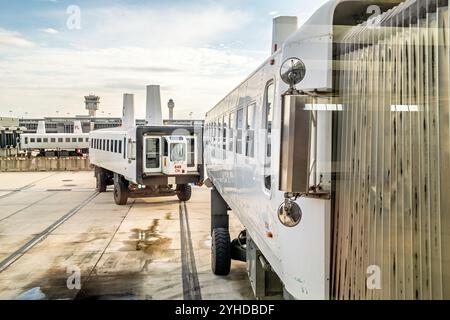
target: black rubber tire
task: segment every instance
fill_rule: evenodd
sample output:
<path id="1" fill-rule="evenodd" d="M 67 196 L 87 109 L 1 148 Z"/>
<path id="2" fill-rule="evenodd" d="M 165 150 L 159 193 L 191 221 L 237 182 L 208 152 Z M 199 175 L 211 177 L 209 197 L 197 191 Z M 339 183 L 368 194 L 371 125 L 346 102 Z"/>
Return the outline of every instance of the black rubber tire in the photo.
<path id="1" fill-rule="evenodd" d="M 230 273 L 231 263 L 230 237 L 228 229 L 222 228 L 214 228 L 212 234 L 211 257 L 211 265 L 212 271 L 215 275 L 224 276 L 228 275 Z"/>
<path id="2" fill-rule="evenodd" d="M 192 189 L 190 185 L 186 184 L 182 184 L 184 185 L 177 185 L 177 196 L 180 201 L 189 201 L 191 197 L 192 193 Z"/>
<path id="3" fill-rule="evenodd" d="M 128 201 L 129 192 L 127 184 L 122 180 L 120 178 L 119 181 L 114 183 L 114 200 L 117 205 L 126 205 Z"/>
<path id="4" fill-rule="evenodd" d="M 107 186 L 106 180 L 106 176 L 102 169 L 98 169 L 96 173 L 96 190 L 100 193 L 106 192 Z"/>

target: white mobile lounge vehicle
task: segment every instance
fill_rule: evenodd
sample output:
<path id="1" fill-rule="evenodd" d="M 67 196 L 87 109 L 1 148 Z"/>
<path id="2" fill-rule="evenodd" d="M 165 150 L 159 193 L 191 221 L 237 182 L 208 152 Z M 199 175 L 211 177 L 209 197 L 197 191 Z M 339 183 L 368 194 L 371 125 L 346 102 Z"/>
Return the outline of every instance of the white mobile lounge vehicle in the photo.
<path id="1" fill-rule="evenodd" d="M 89 133 L 82 133 L 81 121 L 74 121 L 74 133 L 46 133 L 45 125 L 45 121 L 39 121 L 37 131 L 36 133 L 24 133 L 20 135 L 20 149 L 31 154 L 31 152 L 37 150 L 40 156 L 79 156 L 87 153 L 89 148 Z"/>
<path id="2" fill-rule="evenodd" d="M 332 0 L 323 5 L 298 30 L 296 17 L 279 17 L 274 20 L 272 55 L 243 82 L 206 114 L 205 126 L 205 162 L 208 179 L 205 184 L 211 187 L 212 271 L 219 276 L 230 273 L 230 259 L 247 261 L 248 272 L 255 295 L 260 298 L 282 294 L 287 298 L 304 299 L 385 297 L 403 297 L 402 285 L 413 275 L 405 275 L 414 258 L 428 260 L 431 253 L 422 253 L 421 249 L 430 244 L 419 235 L 402 227 L 411 219 L 406 208 L 418 208 L 417 216 L 424 214 L 422 221 L 428 221 L 427 211 L 436 227 L 424 230 L 441 230 L 438 223 L 450 223 L 447 217 L 436 208 L 431 211 L 411 206 L 412 200 L 427 204 L 427 189 L 413 194 L 414 174 L 420 172 L 424 180 L 439 181 L 438 169 L 447 173 L 445 166 L 428 158 L 448 149 L 448 135 L 439 139 L 438 132 L 426 143 L 414 146 L 417 150 L 410 156 L 407 141 L 416 141 L 431 126 L 425 126 L 428 117 L 402 123 L 401 115 L 392 105 L 414 102 L 415 96 L 406 96 L 407 84 L 438 87 L 437 76 L 429 76 L 426 84 L 416 82 L 426 78 L 420 73 L 441 71 L 422 66 L 437 60 L 434 56 L 439 52 L 441 67 L 448 66 L 448 56 L 437 43 L 438 28 L 430 29 L 438 11 L 444 27 L 448 17 L 446 2 L 439 9 L 437 1 L 360 1 Z M 395 274 L 384 273 L 382 289 L 370 292 L 365 286 L 367 273 L 371 265 L 379 265 Z M 228 210 L 236 214 L 246 229 L 231 242 L 228 227 Z M 421 33 L 436 32 L 434 47 L 419 45 L 419 20 Z M 442 69 L 440 99 L 448 104 L 447 69 Z M 430 120 L 440 114 L 431 103 L 438 100 L 429 97 Z M 412 60 L 410 43 L 424 58 Z M 442 267 L 434 273 L 423 273 L 421 277 L 435 276 L 438 284 Z M 439 255 L 441 242 L 436 241 L 435 260 L 443 263 Z M 412 241 L 400 246 L 413 234 L 416 253 L 412 252 Z M 403 113 L 404 118 L 423 116 L 417 113 Z M 434 195 L 439 195 L 439 184 L 432 184 Z M 441 208 L 447 208 L 448 203 L 441 194 Z M 448 186 L 448 173 L 439 182 Z M 448 105 L 443 104 L 439 109 L 448 113 Z M 406 196 L 396 198 L 396 188 Z M 437 91 L 421 89 L 424 95 Z M 447 36 L 447 32 L 439 30 L 439 37 Z M 441 159 L 447 159 L 449 153 L 441 153 Z M 435 170 L 423 165 L 428 163 L 435 165 Z M 405 174 L 413 172 L 409 183 Z M 418 184 L 415 190 L 423 190 L 423 186 Z"/>
<path id="3" fill-rule="evenodd" d="M 135 126 L 133 94 L 124 94 L 124 104 L 122 126 L 116 128 L 96 130 L 90 133 L 90 162 L 94 165 L 98 192 L 105 192 L 108 185 L 114 185 L 114 199 L 117 205 L 125 205 L 129 197 L 151 197 L 177 195 L 181 201 L 188 201 L 191 196 L 191 183 L 203 184 L 202 144 L 197 142 L 202 140 L 202 127 L 168 126 L 162 126 L 159 86 L 147 86 L 147 113 L 146 117 L 148 126 Z"/>

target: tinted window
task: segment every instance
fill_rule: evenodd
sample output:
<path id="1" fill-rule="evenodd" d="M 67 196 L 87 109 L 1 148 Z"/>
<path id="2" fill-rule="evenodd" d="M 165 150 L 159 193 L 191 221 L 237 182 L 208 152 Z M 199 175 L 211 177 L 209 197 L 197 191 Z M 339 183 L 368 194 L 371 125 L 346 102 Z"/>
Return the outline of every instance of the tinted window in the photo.
<path id="1" fill-rule="evenodd" d="M 187 158 L 188 166 L 189 167 L 194 167 L 195 165 L 195 143 L 194 138 L 188 138 L 187 144 L 188 150 L 187 154 L 188 160 Z"/>
<path id="2" fill-rule="evenodd" d="M 266 144 L 265 151 L 264 181 L 264 186 L 265 184 L 266 189 L 271 190 L 271 134 L 273 115 L 273 107 L 275 91 L 275 87 L 272 81 L 266 88 L 264 108 L 265 108 L 265 113 L 264 111 L 265 119 L 264 124 Z"/>
<path id="3" fill-rule="evenodd" d="M 172 161 L 184 161 L 186 156 L 184 155 L 186 154 L 185 149 L 185 144 L 183 143 L 173 143 L 171 144 L 170 145 L 170 154 L 171 152 L 170 159 Z"/>
<path id="4" fill-rule="evenodd" d="M 236 153 L 241 154 L 242 154 L 242 138 L 244 123 L 244 111 L 245 110 L 241 109 L 237 111 L 237 115 L 236 119 L 237 125 L 236 147 Z"/>
<path id="5" fill-rule="evenodd" d="M 247 107 L 247 114 L 246 127 L 247 131 L 246 140 L 246 156 L 250 157 L 254 157 L 254 141 L 255 119 L 255 104 L 252 104 Z"/>
<path id="6" fill-rule="evenodd" d="M 164 138 L 164 149 L 163 147 L 164 151 L 164 156 L 168 156 L 168 144 L 167 139 Z"/>
<path id="7" fill-rule="evenodd" d="M 126 158 L 126 138 L 124 138 L 123 141 L 123 156 L 125 160 Z"/>
<path id="8" fill-rule="evenodd" d="M 233 132 L 235 125 L 235 114 L 233 113 L 231 113 L 229 117 L 229 146 L 228 150 L 231 151 L 233 151 L 233 136 L 234 130 Z"/>
<path id="9" fill-rule="evenodd" d="M 146 141 L 146 167 L 149 168 L 159 168 L 160 166 L 160 139 L 158 138 L 147 138 Z"/>

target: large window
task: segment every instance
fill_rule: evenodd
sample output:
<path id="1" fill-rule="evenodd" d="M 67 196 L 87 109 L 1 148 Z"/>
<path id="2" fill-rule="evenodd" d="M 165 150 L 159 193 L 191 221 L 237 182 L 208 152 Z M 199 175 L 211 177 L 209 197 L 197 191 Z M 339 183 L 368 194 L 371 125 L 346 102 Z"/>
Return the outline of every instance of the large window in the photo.
<path id="1" fill-rule="evenodd" d="M 223 116 L 223 124 L 222 139 L 223 157 L 223 159 L 226 159 L 227 140 L 228 120 L 228 116 Z"/>
<path id="2" fill-rule="evenodd" d="M 163 155 L 166 157 L 168 157 L 168 147 L 169 149 L 168 145 L 169 145 L 167 141 L 167 138 L 163 139 L 164 141 Z"/>
<path id="3" fill-rule="evenodd" d="M 211 142 L 211 157 L 214 158 L 215 158 L 216 151 L 215 150 L 216 145 L 215 144 L 216 139 L 215 135 L 216 129 L 216 124 L 215 120 L 212 124 L 211 133 L 212 133 Z"/>
<path id="4" fill-rule="evenodd" d="M 185 143 L 173 143 L 171 144 L 170 145 L 170 160 L 173 161 L 184 161 L 186 156 Z"/>
<path id="5" fill-rule="evenodd" d="M 222 117 L 220 117 L 217 122 L 218 123 L 217 138 L 217 148 L 222 149 L 222 132 L 223 128 L 222 126 L 223 124 Z"/>
<path id="6" fill-rule="evenodd" d="M 216 120 L 215 123 L 216 127 L 215 134 L 215 147 L 218 148 L 219 148 L 220 140 L 222 139 L 219 139 L 220 135 L 220 127 L 221 125 L 219 120 Z"/>
<path id="7" fill-rule="evenodd" d="M 211 134 L 212 133 L 211 143 L 213 148 L 215 147 L 215 136 L 216 124 L 214 121 L 212 124 Z"/>
<path id="8" fill-rule="evenodd" d="M 247 132 L 246 139 L 246 151 L 245 155 L 249 157 L 254 157 L 254 146 L 255 114 L 255 110 L 256 104 L 254 103 L 247 107 L 246 128 Z"/>
<path id="9" fill-rule="evenodd" d="M 123 158 L 126 159 L 126 149 L 127 151 L 126 145 L 127 147 L 126 142 L 126 138 L 123 138 Z"/>
<path id="10" fill-rule="evenodd" d="M 273 116 L 273 107 L 275 96 L 275 86 L 272 80 L 267 86 L 265 93 L 264 110 L 265 110 L 264 114 L 265 118 L 264 124 L 265 134 L 265 153 L 264 176 L 264 184 L 266 189 L 269 190 L 271 189 L 271 135 Z"/>
<path id="11" fill-rule="evenodd" d="M 193 137 L 189 137 L 187 140 L 188 151 L 187 153 L 188 159 L 187 157 L 188 167 L 195 167 L 195 141 Z"/>
<path id="12" fill-rule="evenodd" d="M 244 109 L 240 109 L 237 111 L 236 124 L 237 122 L 236 139 L 236 153 L 238 154 L 242 154 L 242 141 L 244 122 Z"/>
<path id="13" fill-rule="evenodd" d="M 229 144 L 228 149 L 229 151 L 233 151 L 233 142 L 234 138 L 233 136 L 235 125 L 235 114 L 233 111 L 229 116 Z"/>
<path id="14" fill-rule="evenodd" d="M 146 155 L 145 159 L 147 168 L 159 168 L 160 166 L 160 139 L 158 138 L 147 138 L 146 141 Z"/>

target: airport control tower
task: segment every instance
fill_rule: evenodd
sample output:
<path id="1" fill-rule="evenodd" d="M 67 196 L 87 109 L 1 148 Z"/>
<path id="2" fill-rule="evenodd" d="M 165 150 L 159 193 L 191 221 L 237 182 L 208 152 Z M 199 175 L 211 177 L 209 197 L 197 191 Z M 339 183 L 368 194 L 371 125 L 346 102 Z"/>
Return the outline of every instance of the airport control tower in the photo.
<path id="1" fill-rule="evenodd" d="M 88 95 L 90 96 L 85 96 L 85 103 L 86 107 L 85 107 L 89 112 L 89 116 L 91 117 L 95 117 L 96 115 L 96 111 L 98 110 L 100 101 L 100 97 L 92 94 Z"/>
<path id="2" fill-rule="evenodd" d="M 169 113 L 169 120 L 173 120 L 173 110 L 175 105 L 173 99 L 170 99 L 168 103 Z"/>

